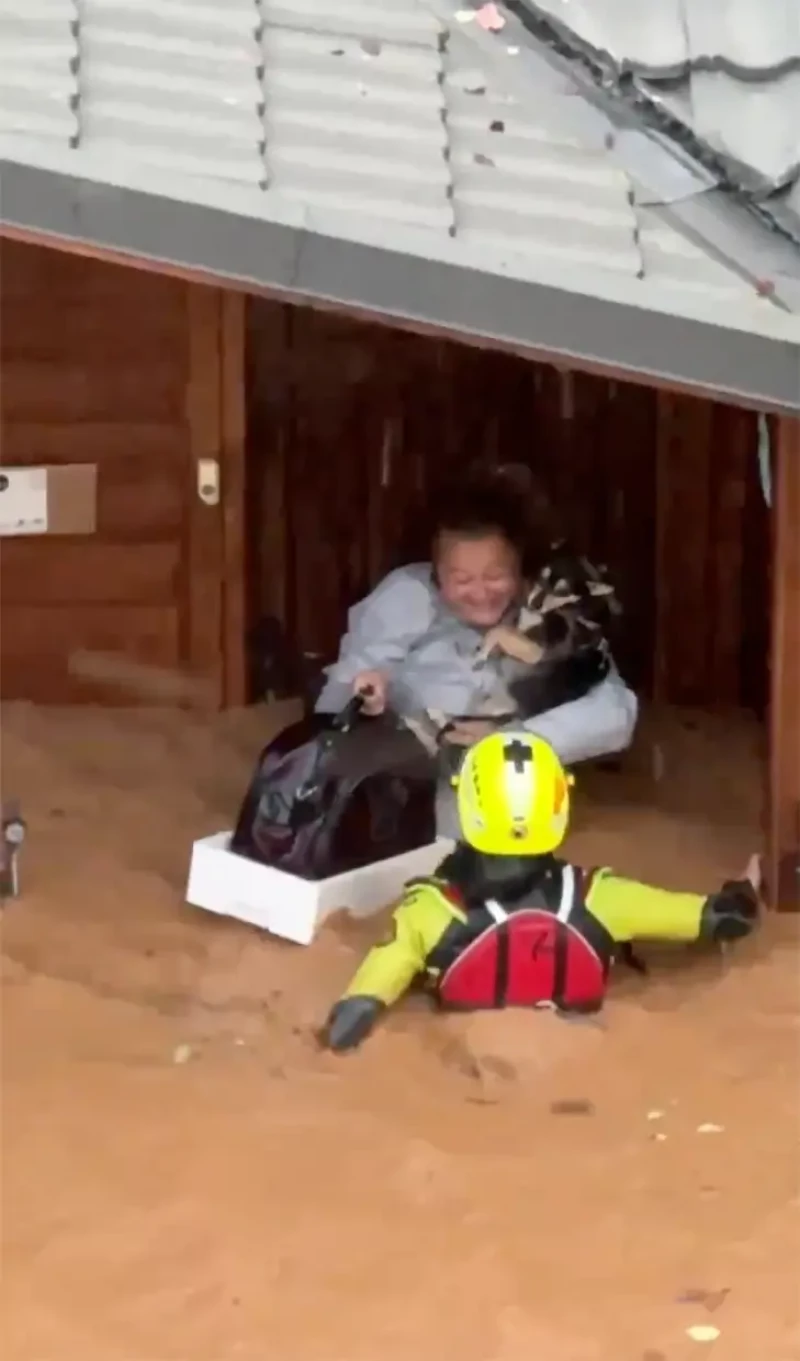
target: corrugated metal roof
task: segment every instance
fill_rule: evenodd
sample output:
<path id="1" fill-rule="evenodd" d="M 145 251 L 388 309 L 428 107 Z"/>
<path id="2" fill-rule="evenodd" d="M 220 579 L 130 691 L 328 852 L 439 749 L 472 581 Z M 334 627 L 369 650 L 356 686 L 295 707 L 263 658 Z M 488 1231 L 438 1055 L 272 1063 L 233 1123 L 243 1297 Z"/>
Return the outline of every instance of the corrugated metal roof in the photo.
<path id="1" fill-rule="evenodd" d="M 570 34 L 594 54 L 618 78 L 632 80 L 634 88 L 654 101 L 722 159 L 733 179 L 746 191 L 761 194 L 795 184 L 800 176 L 800 4 L 795 0 L 634 0 L 522 0 L 532 14 L 551 18 L 562 33 Z"/>
<path id="2" fill-rule="evenodd" d="M 524 109 L 497 88 L 475 63 L 468 45 L 456 33 L 445 51 L 443 81 L 456 233 L 466 244 L 491 252 L 510 250 L 527 254 L 554 255 L 638 275 L 643 263 L 636 241 L 637 223 L 628 179 L 606 152 L 586 146 L 571 132 L 564 105 L 574 101 L 571 95 L 549 91 L 537 105 Z"/>
<path id="3" fill-rule="evenodd" d="M 19 83 L 7 83 L 0 104 L 0 149 L 7 157 L 86 178 L 203 203 L 224 187 L 230 210 L 274 220 L 297 209 L 341 235 L 373 240 L 404 230 L 408 248 L 433 254 L 446 242 L 484 260 L 487 271 L 521 277 L 542 276 L 552 265 L 580 267 L 630 279 L 643 306 L 648 282 L 670 287 L 679 314 L 683 295 L 726 301 L 743 313 L 772 307 L 747 281 L 635 202 L 632 183 L 601 131 L 586 135 L 584 103 L 573 87 L 543 64 L 524 101 L 512 94 L 455 17 L 448 26 L 422 0 L 168 0 L 0 0 L 0 50 L 18 53 Z"/>
<path id="4" fill-rule="evenodd" d="M 342 19 L 333 25 L 330 9 L 322 3 L 302 5 L 302 29 L 296 12 L 292 26 L 280 22 L 288 5 L 265 5 L 266 26 L 263 33 L 266 151 L 269 183 L 289 198 L 314 207 L 332 207 L 448 234 L 454 226 L 441 61 L 436 24 L 412 26 L 416 7 L 398 2 L 397 7 L 378 6 L 370 22 L 364 5 L 344 5 Z M 399 41 L 391 34 L 393 29 L 407 32 L 407 40 Z"/>
<path id="5" fill-rule="evenodd" d="M 78 134 L 77 109 L 79 92 L 77 76 L 78 62 L 77 13 L 73 0 L 0 0 L 0 53 L 2 57 L 2 79 L 0 83 L 0 130 L 57 139 L 67 147 Z"/>

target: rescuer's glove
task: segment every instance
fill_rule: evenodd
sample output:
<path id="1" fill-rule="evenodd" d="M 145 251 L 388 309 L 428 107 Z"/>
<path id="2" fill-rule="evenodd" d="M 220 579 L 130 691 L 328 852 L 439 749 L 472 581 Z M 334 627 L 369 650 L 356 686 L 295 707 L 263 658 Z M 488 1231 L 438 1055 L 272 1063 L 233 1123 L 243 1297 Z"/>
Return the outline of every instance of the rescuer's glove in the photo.
<path id="1" fill-rule="evenodd" d="M 385 1008 L 384 1003 L 372 997 L 360 996 L 351 996 L 337 1002 L 330 1013 L 323 1031 L 322 1040 L 327 1047 L 336 1052 L 343 1052 L 358 1047 L 370 1034 Z"/>

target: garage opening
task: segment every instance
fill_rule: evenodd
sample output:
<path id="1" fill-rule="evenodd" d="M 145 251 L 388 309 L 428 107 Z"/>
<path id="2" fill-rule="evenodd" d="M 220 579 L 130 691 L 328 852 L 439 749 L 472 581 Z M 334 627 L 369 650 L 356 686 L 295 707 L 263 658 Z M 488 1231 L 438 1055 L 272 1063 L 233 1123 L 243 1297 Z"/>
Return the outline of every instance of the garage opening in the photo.
<path id="1" fill-rule="evenodd" d="M 615 661 L 643 702 L 637 742 L 616 769 L 583 768 L 578 851 L 675 883 L 706 884 L 731 872 L 764 837 L 773 523 L 763 484 L 777 427 L 749 411 L 299 306 L 290 306 L 8 239 L 2 245 L 3 463 L 7 468 L 48 469 L 57 510 L 92 479 L 90 520 L 52 523 L 46 533 L 4 537 L 2 547 L 2 687 L 5 709 L 4 787 L 16 797 L 49 783 L 40 747 L 94 773 L 86 797 L 118 788 L 120 766 L 145 789 L 169 767 L 186 819 L 177 819 L 166 856 L 179 883 L 193 836 L 230 824 L 259 747 L 296 709 L 302 675 L 283 688 L 265 669 L 264 620 L 274 619 L 313 668 L 334 657 L 348 611 L 392 566 L 427 556 L 426 508 L 436 487 L 474 462 L 526 464 L 545 488 L 568 538 L 591 559 L 607 565 L 624 607 Z M 794 847 L 793 804 L 786 791 L 772 791 L 784 845 Z M 185 797 L 195 764 L 204 791 L 193 817 Z M 771 752 L 784 752 L 784 786 L 794 780 L 790 732 Z M 784 520 L 791 527 L 795 503 L 784 497 Z"/>
<path id="2" fill-rule="evenodd" d="M 426 509 L 437 488 L 476 462 L 525 464 L 541 483 L 569 540 L 593 561 L 607 565 L 624 608 L 615 650 L 618 666 L 643 703 L 636 747 L 620 762 L 582 769 L 581 853 L 608 857 L 617 845 L 629 872 L 660 876 L 680 887 L 735 873 L 763 835 L 769 636 L 769 515 L 762 478 L 768 431 L 756 414 L 705 399 L 676 395 L 313 310 L 251 299 L 248 308 L 248 479 L 252 698 L 269 683 L 258 622 L 277 618 L 310 667 L 335 658 L 348 607 L 364 596 L 390 568 L 428 557 Z"/>

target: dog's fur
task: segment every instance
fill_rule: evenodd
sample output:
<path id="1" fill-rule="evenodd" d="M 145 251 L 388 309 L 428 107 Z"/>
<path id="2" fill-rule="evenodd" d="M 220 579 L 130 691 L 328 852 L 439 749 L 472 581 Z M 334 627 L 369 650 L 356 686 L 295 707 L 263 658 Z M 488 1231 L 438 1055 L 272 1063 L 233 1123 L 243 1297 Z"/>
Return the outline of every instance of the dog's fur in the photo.
<path id="1" fill-rule="evenodd" d="M 517 712 L 525 719 L 582 696 L 602 680 L 610 668 L 609 628 L 620 607 L 604 568 L 598 568 L 560 544 L 531 586 L 515 625 L 500 625 L 488 632 L 476 660 L 480 665 L 498 651 L 526 664 L 529 671 L 508 686 L 508 695 L 497 697 L 498 712 Z"/>
<path id="2" fill-rule="evenodd" d="M 620 613 L 620 607 L 604 568 L 595 567 L 583 557 L 572 553 L 563 545 L 557 545 L 549 561 L 531 585 L 515 625 L 501 624 L 488 632 L 474 662 L 482 666 L 498 651 L 527 665 L 524 674 L 499 690 L 475 717 L 505 721 L 516 715 L 523 720 L 587 695 L 609 672 L 611 657 L 608 635 L 613 618 Z M 426 748 L 433 752 L 447 729 L 448 720 L 444 714 L 429 712 L 424 719 L 404 720 Z"/>

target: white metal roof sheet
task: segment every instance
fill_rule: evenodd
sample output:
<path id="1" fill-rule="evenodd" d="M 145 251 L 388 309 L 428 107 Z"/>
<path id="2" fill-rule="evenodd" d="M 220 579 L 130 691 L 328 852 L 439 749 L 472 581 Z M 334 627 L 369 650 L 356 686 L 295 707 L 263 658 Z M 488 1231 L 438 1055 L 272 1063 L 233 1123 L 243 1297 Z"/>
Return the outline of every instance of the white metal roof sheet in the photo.
<path id="1" fill-rule="evenodd" d="M 775 185 L 792 179 L 800 173 L 800 2 L 794 0 L 638 0 L 527 0 L 530 11 L 550 17 L 596 52 L 608 56 L 617 69 L 639 76 L 647 89 L 715 151 L 731 161 L 750 184 Z"/>
<path id="2" fill-rule="evenodd" d="M 561 80 L 543 77 L 524 102 L 508 91 L 496 67 L 487 67 L 452 5 L 452 22 L 446 26 L 423 0 L 133 0 L 0 0 L 0 49 L 24 41 L 31 58 L 16 86 L 6 79 L 0 105 L 0 152 L 12 160 L 54 167 L 63 173 L 205 204 L 220 193 L 228 209 L 273 221 L 297 209 L 356 239 L 404 236 L 419 253 L 433 257 L 444 247 L 484 261 L 488 272 L 534 276 L 558 265 L 626 278 L 643 305 L 649 283 L 674 289 L 678 313 L 687 295 L 728 302 L 746 316 L 773 309 L 738 272 L 719 263 L 637 205 L 631 181 L 610 146 L 581 134 L 576 112 L 582 98 Z M 516 53 L 506 48 L 510 71 Z"/>

